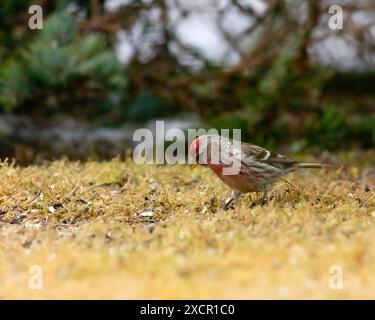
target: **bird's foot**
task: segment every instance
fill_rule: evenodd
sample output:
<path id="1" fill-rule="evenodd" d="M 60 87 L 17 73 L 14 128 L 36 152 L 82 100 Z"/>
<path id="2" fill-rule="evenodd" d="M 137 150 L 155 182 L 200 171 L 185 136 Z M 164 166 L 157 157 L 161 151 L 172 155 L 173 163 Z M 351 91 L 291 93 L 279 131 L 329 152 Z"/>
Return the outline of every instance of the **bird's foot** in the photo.
<path id="1" fill-rule="evenodd" d="M 226 211 L 227 210 L 232 209 L 235 207 L 233 206 L 235 201 L 240 195 L 240 193 L 238 192 L 232 191 L 232 192 L 229 197 L 224 200 L 222 204 L 221 208 Z"/>
<path id="2" fill-rule="evenodd" d="M 268 201 L 267 196 L 267 192 L 264 192 L 261 198 L 257 200 L 252 202 L 250 206 L 251 209 L 255 208 L 256 206 L 260 206 L 262 207 L 267 204 Z"/>
<path id="3" fill-rule="evenodd" d="M 250 208 L 252 209 L 258 206 L 261 206 L 262 207 L 266 205 L 267 204 L 267 200 L 259 200 L 261 199 L 254 201 L 250 204 Z"/>
<path id="4" fill-rule="evenodd" d="M 233 197 L 229 197 L 223 201 L 221 208 L 226 211 L 226 210 L 233 209 L 234 200 L 236 200 Z"/>

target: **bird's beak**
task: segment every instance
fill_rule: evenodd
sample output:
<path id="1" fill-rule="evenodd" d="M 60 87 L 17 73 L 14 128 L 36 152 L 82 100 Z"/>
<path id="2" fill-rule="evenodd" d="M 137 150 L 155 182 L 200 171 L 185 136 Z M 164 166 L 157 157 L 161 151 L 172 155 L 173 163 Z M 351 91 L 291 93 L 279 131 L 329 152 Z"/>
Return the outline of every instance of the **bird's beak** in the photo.
<path id="1" fill-rule="evenodd" d="M 197 160 L 195 163 L 190 166 L 190 170 L 193 170 L 197 165 L 198 167 L 199 163 Z"/>

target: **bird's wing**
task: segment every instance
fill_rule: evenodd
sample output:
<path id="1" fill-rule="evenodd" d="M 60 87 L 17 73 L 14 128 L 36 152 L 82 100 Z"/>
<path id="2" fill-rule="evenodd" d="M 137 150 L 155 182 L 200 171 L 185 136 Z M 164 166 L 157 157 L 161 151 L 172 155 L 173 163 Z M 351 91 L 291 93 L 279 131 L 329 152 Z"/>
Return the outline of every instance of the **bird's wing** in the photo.
<path id="1" fill-rule="evenodd" d="M 292 165 L 297 163 L 296 161 L 288 158 L 284 156 L 273 152 L 261 147 L 248 143 L 242 143 L 241 148 L 241 150 L 244 156 L 250 158 L 251 160 L 269 164 L 277 164 Z"/>

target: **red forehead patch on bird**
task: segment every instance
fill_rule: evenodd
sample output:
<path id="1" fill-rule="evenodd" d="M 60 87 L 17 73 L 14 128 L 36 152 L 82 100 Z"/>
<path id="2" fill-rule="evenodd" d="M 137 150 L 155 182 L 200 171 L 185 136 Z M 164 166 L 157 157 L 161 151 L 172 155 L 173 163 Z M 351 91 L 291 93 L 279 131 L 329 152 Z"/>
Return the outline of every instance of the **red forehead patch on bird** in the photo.
<path id="1" fill-rule="evenodd" d="M 192 156 L 197 156 L 195 155 L 199 154 L 199 148 L 200 142 L 199 137 L 194 140 L 193 141 L 190 146 L 189 151 L 189 155 Z"/>

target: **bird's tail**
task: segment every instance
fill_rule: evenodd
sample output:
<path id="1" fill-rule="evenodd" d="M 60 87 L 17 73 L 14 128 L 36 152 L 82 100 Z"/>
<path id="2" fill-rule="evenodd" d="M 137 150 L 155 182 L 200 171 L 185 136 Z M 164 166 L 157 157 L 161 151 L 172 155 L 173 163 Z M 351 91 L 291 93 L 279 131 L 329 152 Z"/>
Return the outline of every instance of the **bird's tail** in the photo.
<path id="1" fill-rule="evenodd" d="M 330 167 L 333 166 L 329 164 L 313 163 L 300 163 L 298 166 L 298 168 L 323 168 Z"/>

